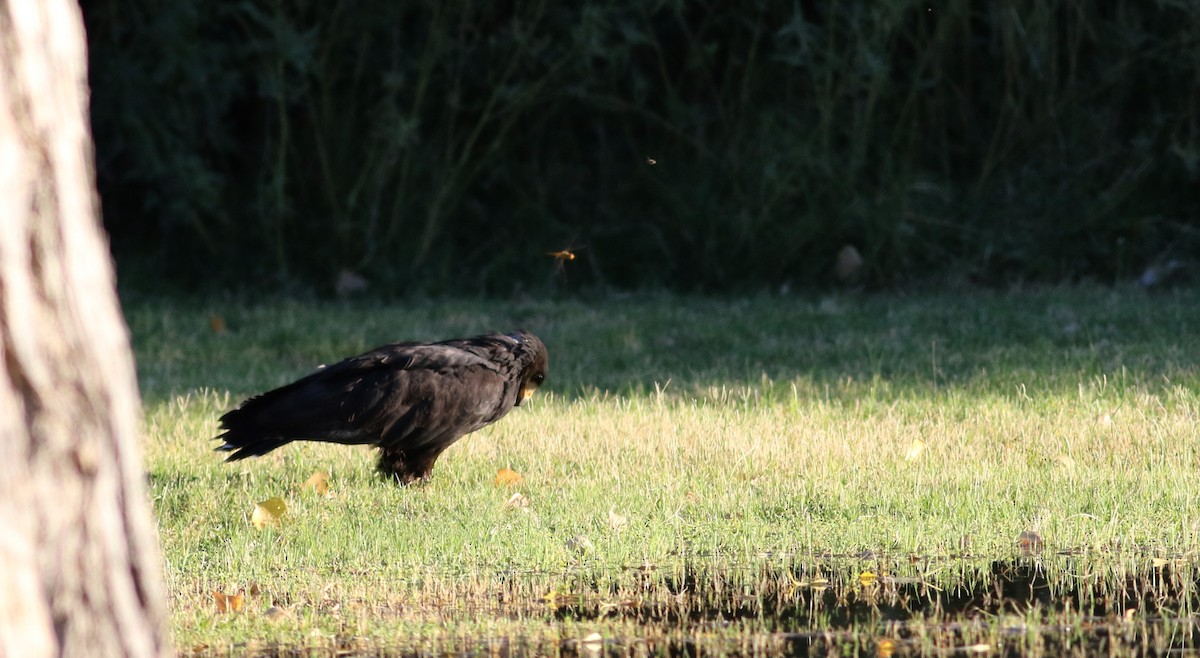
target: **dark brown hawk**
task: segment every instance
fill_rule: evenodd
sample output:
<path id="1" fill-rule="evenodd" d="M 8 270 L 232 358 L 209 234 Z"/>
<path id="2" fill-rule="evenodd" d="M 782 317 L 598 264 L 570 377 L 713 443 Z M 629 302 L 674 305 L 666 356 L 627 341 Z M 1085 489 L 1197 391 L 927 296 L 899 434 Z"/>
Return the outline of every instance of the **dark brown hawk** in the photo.
<path id="1" fill-rule="evenodd" d="M 220 418 L 223 444 L 216 450 L 232 452 L 227 462 L 264 454 L 294 440 L 306 440 L 348 444 L 368 444 L 380 447 L 379 470 L 404 484 L 428 477 L 440 453 L 463 436 L 498 420 L 531 396 L 547 377 L 548 353 L 540 338 L 524 330 L 510 334 L 492 334 L 427 344 L 409 342 L 387 345 L 321 369 L 297 381 L 251 398 Z"/>

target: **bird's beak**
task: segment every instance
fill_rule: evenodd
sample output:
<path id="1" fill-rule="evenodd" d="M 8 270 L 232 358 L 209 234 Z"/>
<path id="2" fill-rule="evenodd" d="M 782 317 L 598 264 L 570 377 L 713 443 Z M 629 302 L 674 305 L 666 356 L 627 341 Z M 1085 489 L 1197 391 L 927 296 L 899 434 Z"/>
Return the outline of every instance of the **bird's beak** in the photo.
<path id="1" fill-rule="evenodd" d="M 531 398 L 536 390 L 536 387 L 531 386 L 527 386 L 522 388 L 519 398 L 517 402 L 517 406 L 522 405 L 526 401 Z"/>

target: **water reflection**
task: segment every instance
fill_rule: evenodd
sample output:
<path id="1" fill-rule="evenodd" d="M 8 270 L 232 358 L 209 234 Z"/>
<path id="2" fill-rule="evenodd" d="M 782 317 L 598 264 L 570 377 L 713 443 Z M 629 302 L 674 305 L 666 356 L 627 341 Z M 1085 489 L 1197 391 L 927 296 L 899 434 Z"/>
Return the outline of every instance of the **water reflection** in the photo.
<path id="1" fill-rule="evenodd" d="M 640 573 L 642 596 L 616 601 L 600 595 L 557 601 L 553 611 L 558 620 L 578 622 L 621 619 L 655 630 L 652 640 L 608 640 L 590 645 L 575 638 L 564 641 L 562 649 L 578 655 L 802 655 L 829 653 L 875 655 L 1053 655 L 1100 652 L 1111 655 L 1161 655 L 1195 650 L 1200 644 L 1197 628 L 1198 577 L 1194 564 L 1182 558 L 1149 558 L 1132 560 L 1143 567 L 1098 562 L 1093 555 L 1058 556 L 1048 559 L 1029 557 L 972 564 L 910 558 L 907 564 L 853 560 L 758 566 L 755 574 L 703 563 L 690 563 L 669 574 Z"/>
<path id="2" fill-rule="evenodd" d="M 559 573 L 515 571 L 484 589 L 464 573 L 461 592 L 437 587 L 436 605 L 421 605 L 420 588 L 402 596 L 405 601 L 394 609 L 371 600 L 372 617 L 393 615 L 403 629 L 424 629 L 424 640 L 406 634 L 374 636 L 342 631 L 313 645 L 261 644 L 196 648 L 187 655 L 309 656 L 422 658 L 457 655 L 513 658 L 559 654 L 584 658 L 650 657 L 851 655 L 884 658 L 895 656 L 1195 656 L 1200 645 L 1197 611 L 1200 600 L 1200 569 L 1194 555 L 1066 551 L 993 560 L 964 557 L 877 556 L 869 553 L 840 556 L 769 556 L 742 563 L 707 556 L 669 565 L 638 565 L 614 572 L 574 565 Z M 453 629 L 442 635 L 427 629 L 445 623 Z"/>

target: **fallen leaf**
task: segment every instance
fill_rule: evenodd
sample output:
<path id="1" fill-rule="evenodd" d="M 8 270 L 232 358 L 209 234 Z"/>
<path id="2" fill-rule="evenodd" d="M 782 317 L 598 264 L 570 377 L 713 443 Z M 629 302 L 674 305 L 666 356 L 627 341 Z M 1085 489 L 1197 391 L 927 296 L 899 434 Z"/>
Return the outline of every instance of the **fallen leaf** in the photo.
<path id="1" fill-rule="evenodd" d="M 287 508 L 286 504 L 281 497 L 273 497 L 264 501 L 257 503 L 251 515 L 251 522 L 257 529 L 261 529 L 268 525 L 278 525 L 283 516 L 286 514 Z"/>
<path id="2" fill-rule="evenodd" d="M 924 450 L 925 446 L 924 442 L 915 438 L 906 451 L 904 457 L 906 461 L 912 461 L 918 458 Z"/>
<path id="3" fill-rule="evenodd" d="M 516 472 L 508 468 L 502 468 L 498 470 L 494 480 L 494 486 L 498 487 L 509 486 L 514 486 L 522 484 L 524 480 L 523 476 Z"/>
<path id="4" fill-rule="evenodd" d="M 315 471 L 300 487 L 301 490 L 311 489 L 315 494 L 326 497 L 329 493 L 329 473 L 322 471 Z"/>
<path id="5" fill-rule="evenodd" d="M 213 333 L 220 334 L 227 333 L 227 327 L 223 316 L 217 313 L 211 313 L 209 317 L 210 327 Z"/>
<path id="6" fill-rule="evenodd" d="M 518 509 L 523 510 L 529 507 L 529 499 L 519 492 L 515 492 L 504 505 L 504 509 Z"/>
<path id="7" fill-rule="evenodd" d="M 219 591 L 214 591 L 213 595 L 216 606 L 217 613 L 236 612 L 241 611 L 244 606 L 244 590 L 240 590 L 237 594 L 229 595 Z"/>
<path id="8" fill-rule="evenodd" d="M 1043 539 L 1037 532 L 1031 531 L 1023 531 L 1018 538 L 1018 545 L 1023 553 L 1031 553 L 1040 552 L 1043 547 Z"/>
<path id="9" fill-rule="evenodd" d="M 877 575 L 870 571 L 864 571 L 859 574 L 860 584 L 864 587 L 873 587 L 877 582 Z"/>
<path id="10" fill-rule="evenodd" d="M 623 529 L 627 523 L 627 518 L 624 516 L 616 513 L 614 508 L 610 508 L 608 515 L 608 524 L 611 529 L 615 531 L 619 531 Z"/>
<path id="11" fill-rule="evenodd" d="M 876 644 L 876 655 L 880 658 L 889 658 L 894 655 L 896 648 L 896 644 L 893 640 L 886 638 L 879 640 Z"/>
<path id="12" fill-rule="evenodd" d="M 281 608 L 274 606 L 270 606 L 263 614 L 267 619 L 274 622 L 279 621 L 289 616 L 288 612 Z"/>
<path id="13" fill-rule="evenodd" d="M 335 290 L 339 297 L 346 297 L 366 290 L 369 286 L 368 280 L 356 273 L 346 269 L 344 269 L 339 272 L 335 285 Z"/>
<path id="14" fill-rule="evenodd" d="M 835 268 L 834 267 L 836 277 L 843 283 L 849 282 L 856 278 L 864 264 L 864 260 L 857 248 L 852 245 L 847 244 L 840 249 L 836 257 Z"/>
<path id="15" fill-rule="evenodd" d="M 598 633 L 594 632 L 584 637 L 581 641 L 581 646 L 587 651 L 589 655 L 598 655 L 603 647 L 603 637 Z"/>
<path id="16" fill-rule="evenodd" d="M 584 535 L 577 535 L 567 540 L 566 544 L 567 548 L 582 555 L 589 553 L 594 551 L 594 545 L 589 538 Z"/>

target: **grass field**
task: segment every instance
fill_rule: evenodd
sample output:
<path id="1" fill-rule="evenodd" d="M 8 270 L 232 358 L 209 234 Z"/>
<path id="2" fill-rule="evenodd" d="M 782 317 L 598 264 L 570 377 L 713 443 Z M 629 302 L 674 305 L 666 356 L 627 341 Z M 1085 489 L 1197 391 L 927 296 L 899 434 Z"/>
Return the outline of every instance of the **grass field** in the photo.
<path id="1" fill-rule="evenodd" d="M 780 654 L 814 650 L 867 655 L 973 653 L 1053 655 L 1097 651 L 1127 655 L 1196 647 L 1200 535 L 1200 366 L 1200 294 L 1081 288 L 1005 293 L 969 292 L 899 296 L 756 297 L 730 300 L 660 296 L 611 297 L 585 301 L 427 301 L 378 305 L 359 302 L 125 300 L 145 403 L 147 467 L 165 555 L 176 642 L 184 653 L 276 655 L 440 655 L 444 653 L 621 655 Z M 374 453 L 362 447 L 292 444 L 262 458 L 227 465 L 213 451 L 217 417 L 248 395 L 288 382 L 322 364 L 394 340 L 443 338 L 522 327 L 538 332 L 551 350 L 550 378 L 533 402 L 450 448 L 426 485 L 399 489 L 373 475 Z M 275 497 L 288 506 L 279 523 L 256 527 L 251 518 L 256 503 Z M 329 474 L 327 494 L 302 486 L 317 471 Z M 495 481 L 502 467 L 521 474 L 518 484 Z M 219 607 L 213 592 L 242 597 Z"/>

